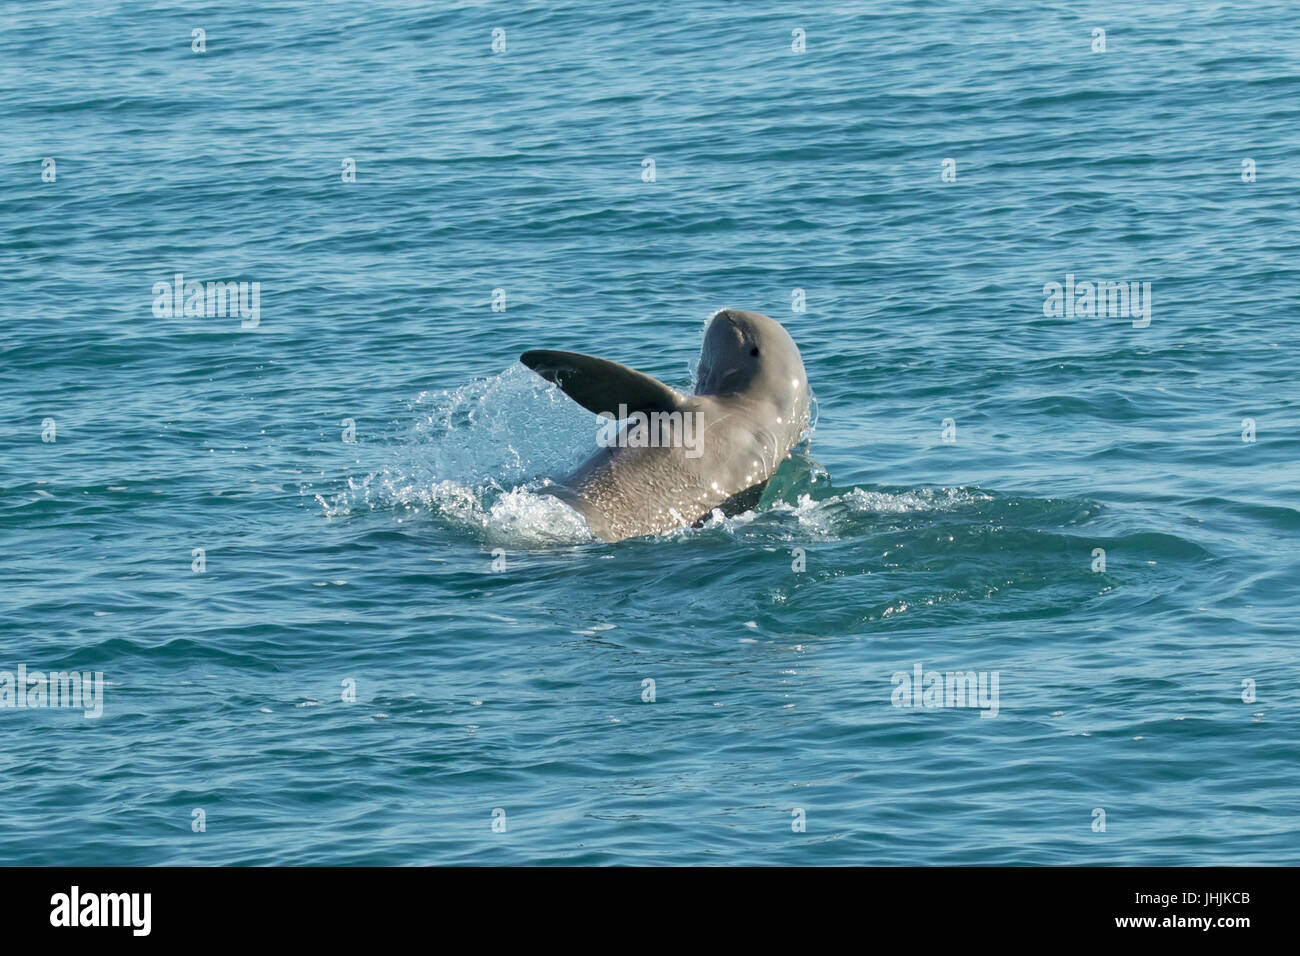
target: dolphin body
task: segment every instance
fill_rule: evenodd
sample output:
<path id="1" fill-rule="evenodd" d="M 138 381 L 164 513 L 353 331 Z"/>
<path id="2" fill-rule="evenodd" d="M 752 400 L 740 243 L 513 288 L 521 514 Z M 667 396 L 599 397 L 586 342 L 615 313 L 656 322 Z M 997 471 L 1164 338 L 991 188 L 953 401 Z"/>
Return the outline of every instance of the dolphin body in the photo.
<path id="1" fill-rule="evenodd" d="M 598 451 L 572 473 L 546 490 L 579 513 L 595 536 L 609 543 L 701 523 L 715 508 L 730 516 L 756 507 L 767 482 L 809 426 L 810 394 L 800 352 L 788 332 L 775 320 L 754 312 L 726 309 L 713 314 L 705 333 L 692 396 L 682 394 L 653 377 L 617 363 L 574 352 L 536 350 L 523 353 L 521 362 L 562 389 L 580 405 L 608 420 Z"/>

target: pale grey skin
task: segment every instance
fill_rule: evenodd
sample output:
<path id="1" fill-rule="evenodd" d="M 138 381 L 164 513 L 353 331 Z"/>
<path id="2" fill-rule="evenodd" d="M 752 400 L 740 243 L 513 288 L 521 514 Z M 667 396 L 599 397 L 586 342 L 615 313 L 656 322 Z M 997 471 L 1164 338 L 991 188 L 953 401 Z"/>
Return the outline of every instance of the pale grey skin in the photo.
<path id="1" fill-rule="evenodd" d="M 677 430 L 657 447 L 603 447 L 567 477 L 546 490 L 580 513 L 595 537 L 612 542 L 699 523 L 715 509 L 731 515 L 755 507 L 768 480 L 803 435 L 809 423 L 810 393 L 800 352 L 787 331 L 774 319 L 752 312 L 724 308 L 712 317 L 704 336 L 693 395 L 680 394 L 652 377 L 613 362 L 571 352 L 529 351 L 520 360 L 593 412 L 618 414 L 620 402 L 632 411 L 702 413 L 703 433 L 696 438 L 699 457 L 692 457 Z"/>

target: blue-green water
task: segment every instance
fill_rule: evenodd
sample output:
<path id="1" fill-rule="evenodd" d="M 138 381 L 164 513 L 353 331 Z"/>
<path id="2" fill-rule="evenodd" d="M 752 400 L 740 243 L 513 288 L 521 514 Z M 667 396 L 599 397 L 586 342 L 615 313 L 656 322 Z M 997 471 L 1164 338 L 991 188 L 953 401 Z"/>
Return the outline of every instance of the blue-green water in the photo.
<path id="1" fill-rule="evenodd" d="M 1297 639 L 1300 279 L 1300 26 L 1293 4 L 939 3 L 655 5 L 617 1 L 542 5 L 286 3 L 255 11 L 243 4 L 5 3 L 0 16 L 0 669 L 103 671 L 103 716 L 64 709 L 0 709 L 0 862 L 13 864 L 514 863 L 1298 863 Z M 515 362 L 527 347 L 591 351 L 687 387 L 705 319 L 722 305 L 766 312 L 799 342 L 820 413 L 807 453 L 788 462 L 759 511 L 657 539 L 602 545 L 533 491 L 593 448 L 596 420 Z M 999 674 L 998 713 L 893 706 L 894 674 L 916 668 Z M 1067 278 L 1150 283 L 1150 319 L 1044 315 L 1044 286 Z M 261 283 L 257 325 L 229 316 L 155 316 L 154 283 L 186 279 Z"/>

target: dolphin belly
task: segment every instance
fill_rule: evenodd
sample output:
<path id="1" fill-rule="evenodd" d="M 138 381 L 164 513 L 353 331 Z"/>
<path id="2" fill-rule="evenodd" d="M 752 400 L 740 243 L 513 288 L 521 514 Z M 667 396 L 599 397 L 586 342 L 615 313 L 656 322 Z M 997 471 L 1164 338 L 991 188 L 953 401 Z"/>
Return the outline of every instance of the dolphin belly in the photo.
<path id="1" fill-rule="evenodd" d="M 676 528 L 690 526 L 733 497 L 730 488 L 709 479 L 709 470 L 695 467 L 680 455 L 680 449 L 649 448 L 645 449 L 604 449 L 559 482 L 545 490 L 581 514 L 594 536 L 612 543 L 627 538 L 660 534 Z"/>
<path id="2" fill-rule="evenodd" d="M 677 448 L 632 449 L 602 450 L 565 478 L 544 490 L 582 515 L 593 535 L 607 542 L 664 533 L 676 528 L 700 526 L 716 508 L 729 517 L 756 508 L 769 478 L 767 474 L 752 476 L 761 480 L 745 486 L 741 476 L 708 461 L 685 459 Z"/>

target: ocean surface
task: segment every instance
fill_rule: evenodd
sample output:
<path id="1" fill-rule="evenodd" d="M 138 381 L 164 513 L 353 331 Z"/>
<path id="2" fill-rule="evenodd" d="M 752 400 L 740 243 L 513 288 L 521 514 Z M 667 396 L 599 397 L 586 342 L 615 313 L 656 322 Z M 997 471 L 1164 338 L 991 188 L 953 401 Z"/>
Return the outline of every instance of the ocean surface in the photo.
<path id="1" fill-rule="evenodd" d="M 1300 864 L 1300 543 L 1300 21 L 1293 3 L 731 3 L 139 3 L 78 2 L 0 5 L 0 672 L 102 672 L 102 716 L 72 707 L 0 706 L 0 864 Z M 540 489 L 594 449 L 596 419 L 516 361 L 530 347 L 588 351 L 688 388 L 706 319 L 724 305 L 773 315 L 799 343 L 818 407 L 813 434 L 784 464 L 757 511 L 659 537 L 604 544 Z M 174 276 L 190 282 L 248 282 L 247 315 L 171 311 Z M 1051 286 L 1108 281 L 1136 290 L 1128 310 L 1053 309 Z M 974 673 L 998 694 L 986 707 L 906 689 L 914 674 Z"/>

